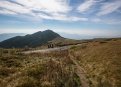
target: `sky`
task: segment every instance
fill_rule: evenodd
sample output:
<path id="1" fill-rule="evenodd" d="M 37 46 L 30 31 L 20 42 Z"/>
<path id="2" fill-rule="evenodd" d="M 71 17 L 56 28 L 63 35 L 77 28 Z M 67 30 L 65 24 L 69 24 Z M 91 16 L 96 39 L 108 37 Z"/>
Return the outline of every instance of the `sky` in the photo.
<path id="1" fill-rule="evenodd" d="M 80 36 L 99 37 L 121 37 L 121 0 L 0 0 L 0 33 L 29 33 L 27 34 L 33 33 L 38 31 L 42 31 L 48 29 L 50 29 L 58 33 L 69 34 Z"/>

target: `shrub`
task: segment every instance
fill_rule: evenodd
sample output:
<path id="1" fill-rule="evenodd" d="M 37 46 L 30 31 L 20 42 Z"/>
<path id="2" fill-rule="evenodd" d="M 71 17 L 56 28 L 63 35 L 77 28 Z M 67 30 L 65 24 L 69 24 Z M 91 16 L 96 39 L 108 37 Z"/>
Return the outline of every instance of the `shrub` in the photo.
<path id="1" fill-rule="evenodd" d="M 75 49 L 76 47 L 75 46 L 71 46 L 70 49 Z"/>
<path id="2" fill-rule="evenodd" d="M 79 77 L 76 73 L 74 73 L 74 77 L 75 87 L 80 87 L 81 85 L 81 83 Z"/>
<path id="3" fill-rule="evenodd" d="M 28 45 L 27 47 L 26 45 L 24 48 L 24 51 L 28 51 L 29 49 Z"/>
<path id="4" fill-rule="evenodd" d="M 98 43 L 104 44 L 102 43 L 108 43 L 106 41 L 102 41 Z"/>
<path id="5" fill-rule="evenodd" d="M 86 45 L 82 45 L 81 48 L 82 49 L 86 49 L 87 46 Z"/>
<path id="6" fill-rule="evenodd" d="M 39 81 L 38 81 L 35 79 L 31 77 L 25 77 L 22 79 L 21 80 L 17 86 L 15 87 L 41 87 Z"/>
<path id="7" fill-rule="evenodd" d="M 0 71 L 0 76 L 6 77 L 10 75 L 11 74 L 15 73 L 16 69 L 12 68 L 1 68 Z"/>

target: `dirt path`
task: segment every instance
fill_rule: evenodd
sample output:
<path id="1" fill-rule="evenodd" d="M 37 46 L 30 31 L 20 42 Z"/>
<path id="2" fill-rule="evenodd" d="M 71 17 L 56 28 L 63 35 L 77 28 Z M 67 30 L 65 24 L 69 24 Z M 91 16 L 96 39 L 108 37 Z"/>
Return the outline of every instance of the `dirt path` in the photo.
<path id="1" fill-rule="evenodd" d="M 80 46 L 84 44 L 87 44 L 85 43 L 81 43 L 83 44 L 71 45 L 60 47 L 51 48 L 38 50 L 28 51 L 23 52 L 21 53 L 28 54 L 33 53 L 37 53 L 41 52 L 41 53 L 54 51 L 58 51 L 67 50 L 72 46 Z"/>
<path id="2" fill-rule="evenodd" d="M 70 56 L 69 54 L 70 58 L 76 66 L 77 68 L 77 72 L 76 72 L 80 79 L 82 85 L 80 86 L 83 87 L 89 87 L 89 84 L 87 79 L 85 75 L 85 73 L 82 67 L 72 58 L 74 58 L 71 54 Z"/>

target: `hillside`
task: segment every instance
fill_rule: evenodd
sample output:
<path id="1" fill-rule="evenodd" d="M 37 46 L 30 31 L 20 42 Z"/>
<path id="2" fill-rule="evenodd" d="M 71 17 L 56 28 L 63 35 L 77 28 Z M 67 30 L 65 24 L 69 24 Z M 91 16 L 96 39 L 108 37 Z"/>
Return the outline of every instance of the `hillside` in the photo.
<path id="1" fill-rule="evenodd" d="M 118 39 L 96 39 L 89 43 L 79 47 L 76 47 L 73 49 L 71 51 L 72 58 L 77 61 L 79 65 L 83 67 L 84 70 L 89 81 L 90 87 L 121 87 L 121 40 L 120 38 Z"/>
<path id="2" fill-rule="evenodd" d="M 1 42 L 10 38 L 12 38 L 18 36 L 23 36 L 27 34 L 24 33 L 3 33 L 5 34 L 0 34 L 0 42 Z"/>
<path id="3" fill-rule="evenodd" d="M 23 49 L 18 49 L 14 48 L 10 49 L 0 49 L 0 61 L 1 65 L 0 72 L 0 87 L 39 87 L 37 86 L 46 87 L 120 87 L 121 85 L 121 38 L 116 38 L 118 39 L 94 39 L 85 44 L 74 47 L 74 46 L 67 50 L 62 50 L 44 53 L 21 54 L 19 53 Z M 84 86 L 85 81 L 87 82 L 88 86 Z"/>
<path id="4" fill-rule="evenodd" d="M 0 42 L 0 47 L 5 48 L 13 48 L 11 47 L 19 48 L 27 46 L 30 47 L 35 47 L 40 46 L 44 44 L 45 44 L 49 43 L 47 42 L 50 41 L 58 37 L 62 37 L 60 35 L 50 30 L 47 30 L 42 32 L 40 31 L 30 35 L 23 36 L 19 36 L 8 39 L 4 41 Z"/>

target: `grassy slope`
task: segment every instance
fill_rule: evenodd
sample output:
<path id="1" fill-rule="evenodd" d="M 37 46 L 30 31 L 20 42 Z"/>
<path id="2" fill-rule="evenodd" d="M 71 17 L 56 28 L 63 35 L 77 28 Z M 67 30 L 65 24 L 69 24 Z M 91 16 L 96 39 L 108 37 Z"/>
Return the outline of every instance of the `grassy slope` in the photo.
<path id="1" fill-rule="evenodd" d="M 90 86 L 95 87 L 121 87 L 121 39 L 104 39 L 100 40 L 95 40 L 92 42 L 86 45 L 80 46 L 81 47 L 76 47 L 76 48 L 72 50 L 71 55 L 72 53 L 75 57 L 75 58 L 80 65 L 81 66 L 82 66 L 87 73 L 87 78 L 88 78 L 90 82 Z"/>
<path id="2" fill-rule="evenodd" d="M 38 86 L 47 87 L 57 87 L 61 86 L 70 87 L 77 87 L 81 85 L 78 77 L 76 73 L 75 74 L 75 69 L 74 65 L 70 59 L 68 55 L 68 51 L 57 52 L 45 53 L 40 53 L 28 55 L 22 55 L 15 52 L 19 49 L 10 49 L 4 50 L 6 49 L 0 49 L 0 87 L 5 87 L 9 86 L 10 87 L 40 87 Z M 121 85 L 121 39 L 97 39 L 93 40 L 88 42 L 90 43 L 78 47 L 74 47 L 72 46 L 70 52 L 69 50 L 69 54 L 73 55 L 75 59 L 80 64 L 78 65 L 82 66 L 87 74 L 86 75 L 89 80 L 90 86 L 93 87 L 120 87 Z M 72 43 L 76 43 L 78 42 L 74 42 Z"/>
<path id="3" fill-rule="evenodd" d="M 74 45 L 86 42 L 85 40 L 77 40 L 69 39 L 61 37 L 57 37 L 59 38 L 55 38 L 54 40 L 50 41 L 50 42 L 55 44 L 57 46 L 63 46 L 70 45 Z"/>
<path id="4" fill-rule="evenodd" d="M 1 52 L 0 59 L 0 87 L 78 87 L 81 85 L 77 75 L 76 76 L 74 65 L 70 59 L 68 55 L 68 51 L 55 52 L 47 53 L 41 53 L 31 54 L 27 55 L 19 54 L 15 52 L 18 49 L 13 49 L 7 50 L 1 49 L 0 54 Z"/>

